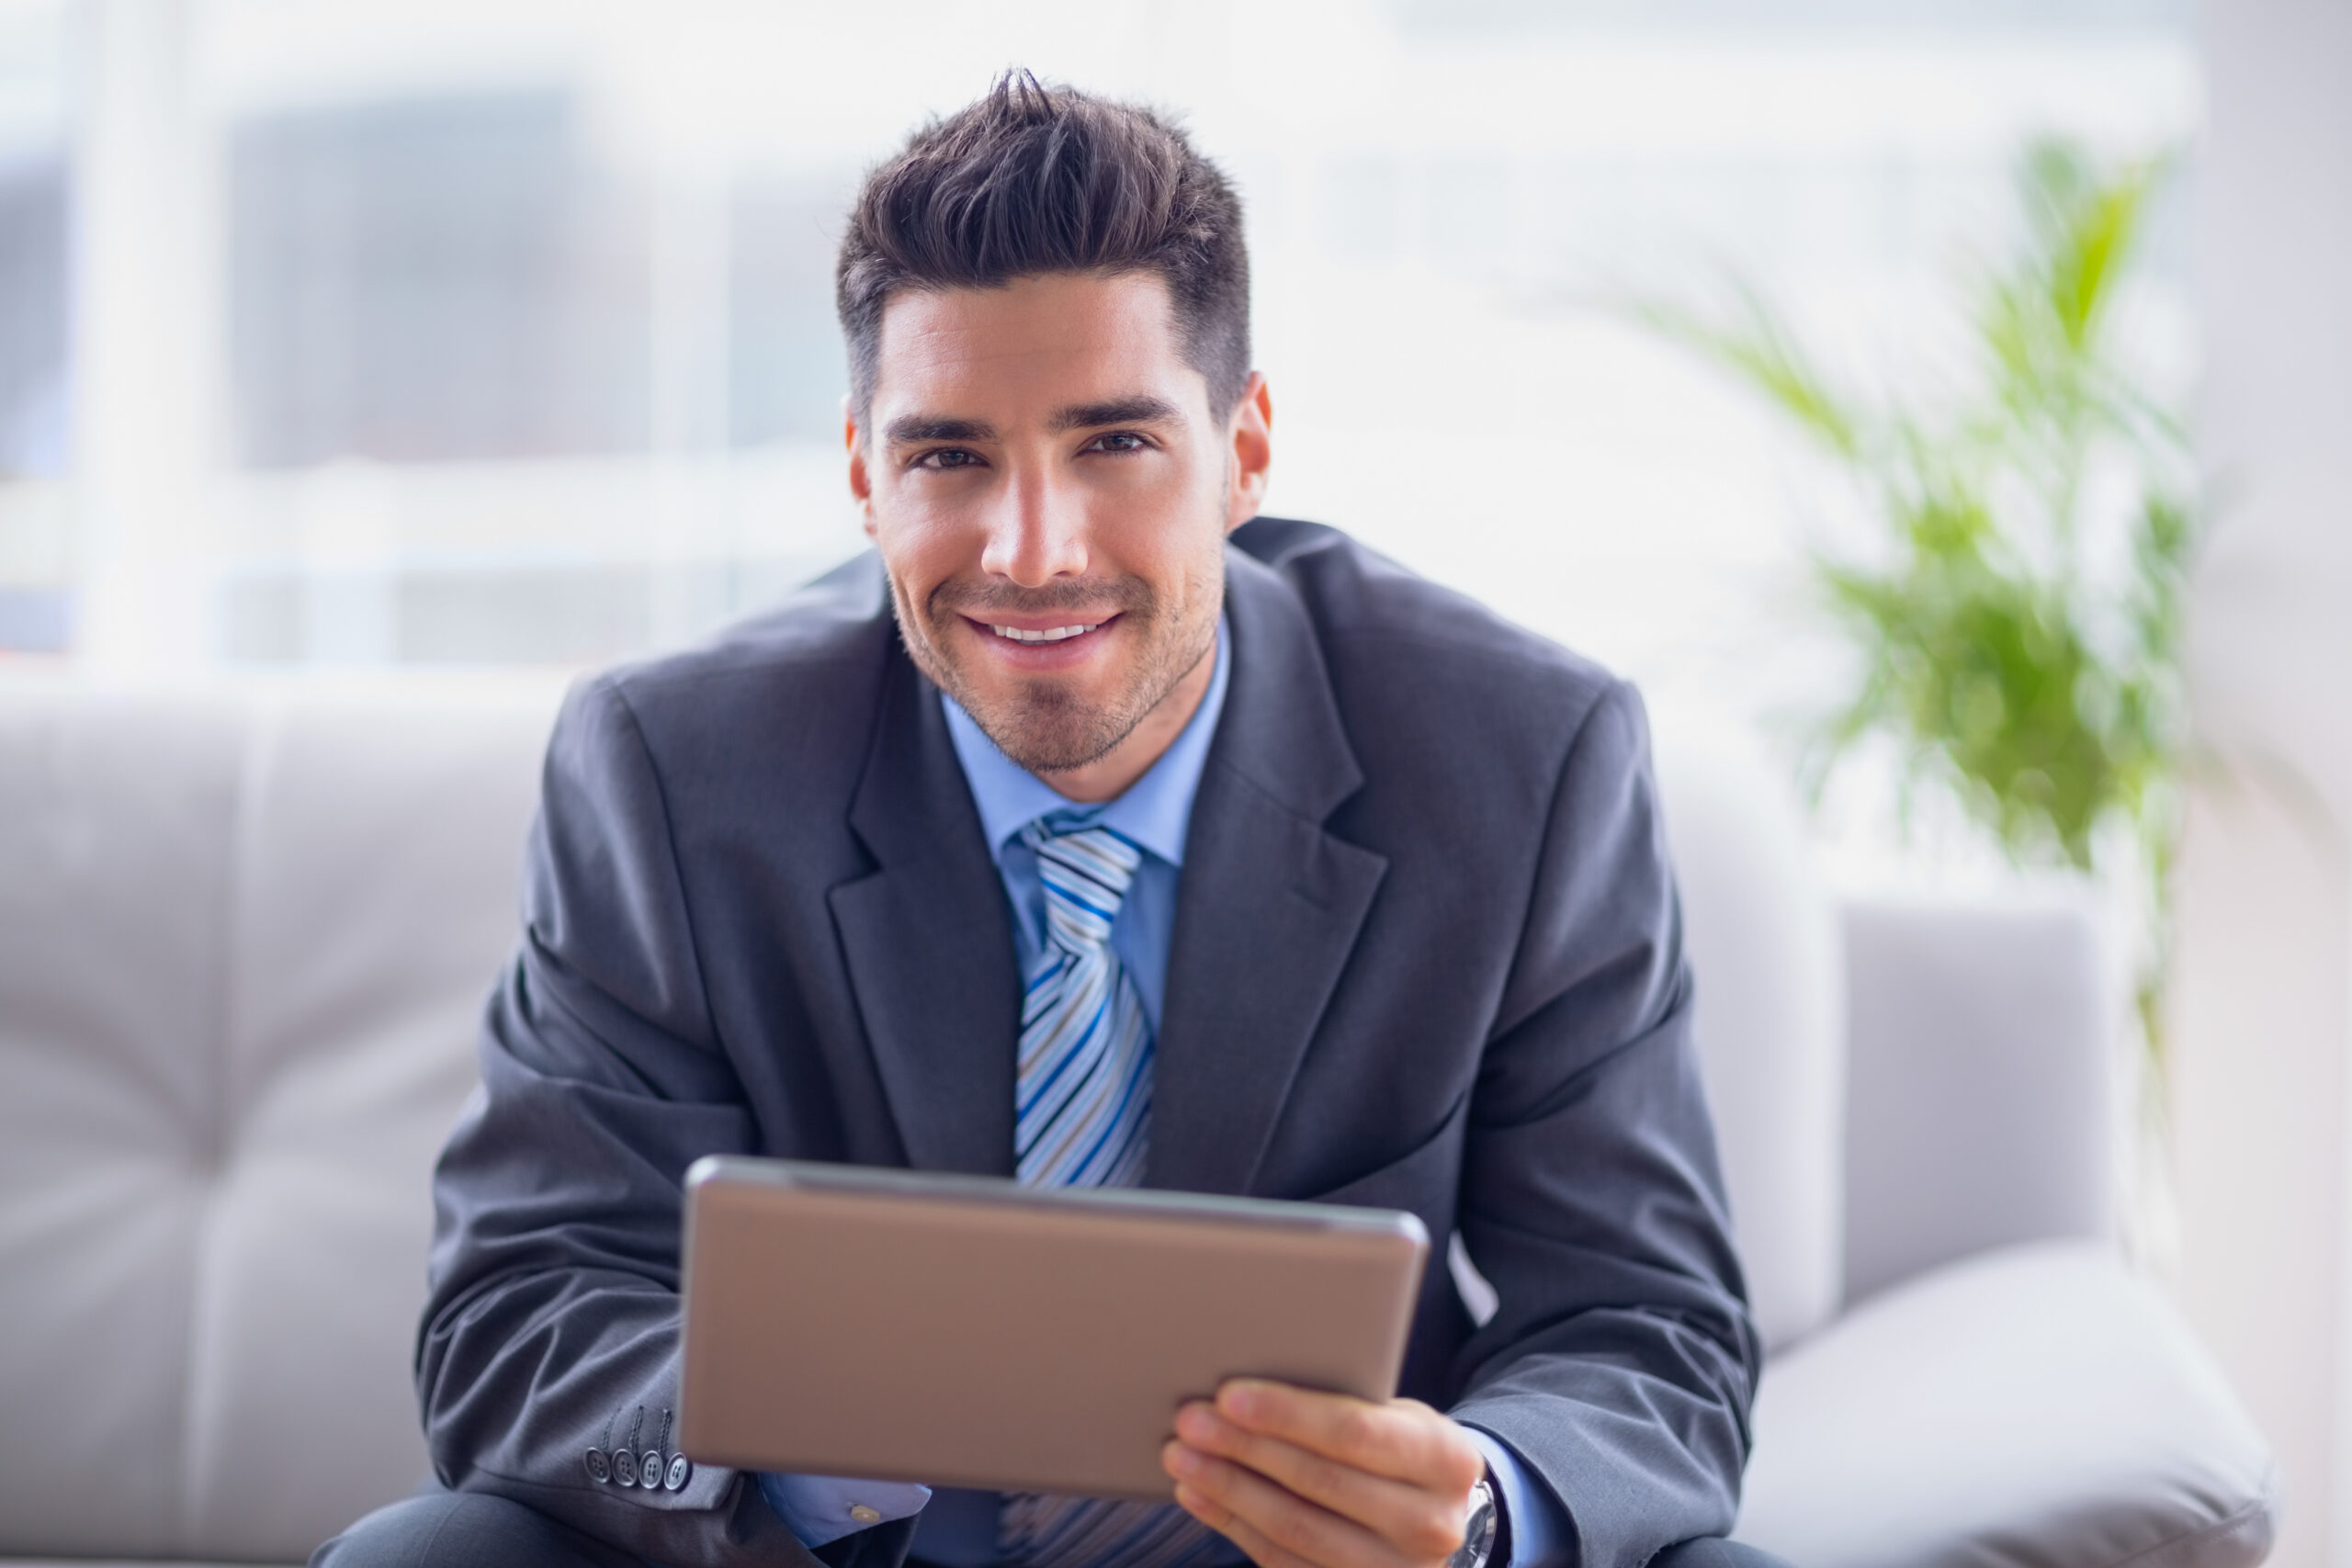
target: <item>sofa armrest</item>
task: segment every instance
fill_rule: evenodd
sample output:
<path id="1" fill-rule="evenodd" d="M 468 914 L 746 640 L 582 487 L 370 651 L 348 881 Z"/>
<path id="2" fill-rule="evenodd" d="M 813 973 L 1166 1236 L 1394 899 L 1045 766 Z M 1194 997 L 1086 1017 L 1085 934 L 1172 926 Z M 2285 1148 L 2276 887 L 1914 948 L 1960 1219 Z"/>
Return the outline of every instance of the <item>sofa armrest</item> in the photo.
<path id="1" fill-rule="evenodd" d="M 1755 1413 L 1756 1445 L 1736 1537 L 1810 1568 L 2245 1568 L 2261 1562 L 2270 1549 L 2276 1512 L 2275 1476 L 2266 1447 L 2210 1359 L 2171 1306 L 2102 1246 L 2060 1243 L 2005 1249 L 1936 1271 L 1883 1294 L 1768 1366 Z"/>
<path id="2" fill-rule="evenodd" d="M 2098 920 L 2088 898 L 2052 894 L 1966 900 L 1849 899 L 1843 908 L 1849 1035 L 1846 1134 L 1845 1299 L 1854 1303 L 1917 1273 L 1991 1248 L 2040 1239 L 2109 1237 L 2113 1224 L 2114 1013 Z"/>

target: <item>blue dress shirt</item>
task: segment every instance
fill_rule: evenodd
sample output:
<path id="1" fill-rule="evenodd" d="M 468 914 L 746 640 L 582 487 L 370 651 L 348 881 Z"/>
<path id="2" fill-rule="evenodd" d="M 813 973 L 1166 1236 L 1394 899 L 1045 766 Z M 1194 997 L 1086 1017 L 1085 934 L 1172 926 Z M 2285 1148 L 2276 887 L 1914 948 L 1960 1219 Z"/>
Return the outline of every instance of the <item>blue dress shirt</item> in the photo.
<path id="1" fill-rule="evenodd" d="M 1022 976 L 1029 974 L 1045 945 L 1045 899 L 1035 854 L 1021 836 L 1029 822 L 1047 817 L 1057 830 L 1107 825 L 1146 852 L 1114 922 L 1109 942 L 1135 985 L 1148 1021 L 1156 1033 L 1161 1016 L 1179 883 L 1192 808 L 1230 681 L 1230 629 L 1221 617 L 1212 681 L 1196 712 L 1165 753 L 1125 793 L 1108 803 L 1073 803 L 1003 754 L 952 697 L 941 696 L 944 718 L 1007 894 Z M 998 1495 L 850 1478 L 765 1473 L 757 1478 L 763 1495 L 803 1544 L 812 1549 L 878 1522 L 923 1515 L 911 1553 L 944 1568 L 984 1568 L 997 1562 Z M 1572 1561 L 1572 1534 L 1558 1502 L 1500 1439 L 1469 1427 L 1485 1455 L 1513 1542 L 1509 1568 L 1544 1568 Z"/>

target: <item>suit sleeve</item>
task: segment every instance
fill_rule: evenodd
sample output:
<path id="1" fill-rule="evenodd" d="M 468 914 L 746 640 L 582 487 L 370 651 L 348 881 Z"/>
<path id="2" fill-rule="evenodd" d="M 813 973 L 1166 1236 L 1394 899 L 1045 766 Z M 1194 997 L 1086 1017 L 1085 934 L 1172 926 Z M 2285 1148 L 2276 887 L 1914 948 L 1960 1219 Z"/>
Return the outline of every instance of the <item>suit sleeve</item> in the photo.
<path id="1" fill-rule="evenodd" d="M 756 1133 L 710 1021 L 659 778 L 623 694 L 601 681 L 576 690 L 557 722 L 546 764 L 541 810 L 526 851 L 521 950 L 489 1003 L 480 1043 L 482 1085 L 443 1154 L 435 1176 L 436 1230 L 415 1369 L 428 1447 L 445 1484 L 507 1495 L 590 1535 L 660 1562 L 807 1564 L 818 1561 L 778 1519 L 748 1476 L 717 1465 L 697 1466 L 678 1491 L 598 1482 L 585 1461 L 590 1448 L 676 1450 L 674 1422 L 680 1374 L 679 1256 L 683 1172 L 700 1155 L 751 1150 Z M 837 1568 L 895 1564 L 911 1536 L 911 1519 L 835 1543 L 820 1554 Z"/>
<path id="2" fill-rule="evenodd" d="M 1666 1545 L 1733 1528 L 1760 1348 L 1747 1314 L 1690 1028 L 1691 987 L 1639 700 L 1622 683 L 1606 691 L 1577 729 L 1557 784 L 1521 941 L 1473 1093 L 1458 1215 L 1464 1247 L 1498 1293 L 1498 1313 L 1463 1346 L 1455 1371 L 1456 1418 L 1502 1438 L 1563 1506 L 1583 1568 L 1638 1568 Z"/>

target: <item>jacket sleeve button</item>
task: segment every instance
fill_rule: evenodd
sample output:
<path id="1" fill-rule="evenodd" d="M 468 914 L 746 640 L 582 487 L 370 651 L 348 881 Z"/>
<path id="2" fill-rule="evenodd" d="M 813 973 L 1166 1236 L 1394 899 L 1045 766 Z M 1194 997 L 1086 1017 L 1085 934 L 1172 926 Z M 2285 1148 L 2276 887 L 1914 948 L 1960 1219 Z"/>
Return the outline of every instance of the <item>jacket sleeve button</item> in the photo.
<path id="1" fill-rule="evenodd" d="M 624 1448 L 616 1451 L 611 1458 L 611 1466 L 614 1476 L 619 1485 L 626 1487 L 635 1487 L 638 1483 L 639 1473 L 636 1455 Z"/>
<path id="2" fill-rule="evenodd" d="M 586 1450 L 584 1458 L 585 1468 L 592 1480 L 600 1484 L 608 1483 L 612 1475 L 612 1468 L 606 1454 L 600 1449 L 593 1447 Z"/>
<path id="3" fill-rule="evenodd" d="M 668 1490 L 674 1492 L 683 1490 L 692 1473 L 692 1466 L 687 1457 L 681 1453 L 673 1456 L 669 1463 L 665 1483 Z"/>

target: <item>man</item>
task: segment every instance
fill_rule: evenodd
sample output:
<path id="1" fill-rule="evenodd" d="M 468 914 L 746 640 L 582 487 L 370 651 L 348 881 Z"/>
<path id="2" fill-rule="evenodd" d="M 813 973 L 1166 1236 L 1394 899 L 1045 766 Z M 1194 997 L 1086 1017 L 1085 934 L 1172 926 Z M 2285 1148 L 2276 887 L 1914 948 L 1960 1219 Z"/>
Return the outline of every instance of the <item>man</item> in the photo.
<path id="1" fill-rule="evenodd" d="M 569 1562 L 1099 1565 L 1686 1564 L 1759 1561 L 1727 1545 L 1757 1364 L 1688 1031 L 1690 992 L 1636 700 L 1603 672 L 1315 526 L 1254 518 L 1271 464 L 1271 400 L 1250 365 L 1239 206 L 1219 173 L 1155 116 L 1012 75 L 869 175 L 842 244 L 838 297 L 852 363 L 848 473 L 877 550 L 713 646 L 585 683 L 557 724 L 528 860 L 523 951 L 489 1010 L 481 1095 L 447 1149 L 417 1378 L 442 1490 L 380 1512 L 322 1551 L 323 1562 Z M 1444 1268 L 1429 1271 L 1397 1399 L 1382 1405 L 1248 1381 L 1173 1415 L 1170 1506 L 967 1493 L 699 1466 L 674 1451 L 680 1179 L 694 1158 L 720 1151 L 1398 1207 L 1463 1244 L 1500 1303 L 1476 1325 Z"/>

